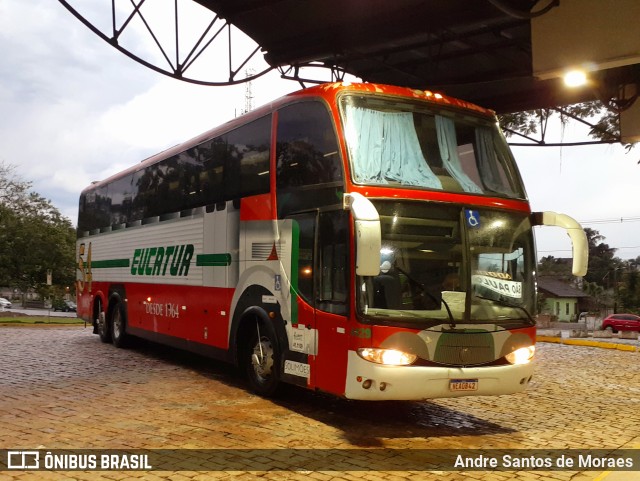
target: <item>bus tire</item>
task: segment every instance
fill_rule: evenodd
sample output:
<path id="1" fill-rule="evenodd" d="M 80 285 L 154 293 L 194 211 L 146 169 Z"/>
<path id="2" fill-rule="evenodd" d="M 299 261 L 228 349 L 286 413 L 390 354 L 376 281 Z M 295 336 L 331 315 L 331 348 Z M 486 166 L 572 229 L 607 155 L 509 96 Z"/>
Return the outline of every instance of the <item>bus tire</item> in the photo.
<path id="1" fill-rule="evenodd" d="M 127 340 L 126 327 L 126 312 L 124 304 L 120 301 L 117 300 L 111 311 L 111 318 L 110 322 L 112 343 L 113 343 L 115 347 L 120 348 L 126 347 Z"/>
<path id="2" fill-rule="evenodd" d="M 277 391 L 280 384 L 280 372 L 279 368 L 281 355 L 276 336 L 273 326 L 269 323 L 264 322 L 258 318 L 256 318 L 250 322 L 248 342 L 244 351 L 244 357 L 243 361 L 250 388 L 257 394 L 264 396 L 273 396 Z"/>
<path id="3" fill-rule="evenodd" d="M 97 332 L 102 343 L 108 343 L 112 340 L 110 327 L 106 319 L 106 317 L 101 305 L 101 300 L 96 300 L 97 305 L 96 306 L 97 316 L 95 321 L 97 329 Z"/>

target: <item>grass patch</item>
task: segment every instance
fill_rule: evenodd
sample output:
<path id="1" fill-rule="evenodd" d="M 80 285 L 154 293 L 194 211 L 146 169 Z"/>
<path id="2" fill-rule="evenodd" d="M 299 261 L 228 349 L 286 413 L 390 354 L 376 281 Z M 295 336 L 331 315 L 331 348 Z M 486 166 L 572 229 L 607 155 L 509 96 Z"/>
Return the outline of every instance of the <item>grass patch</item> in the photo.
<path id="1" fill-rule="evenodd" d="M 23 325 L 29 325 L 44 324 L 42 325 L 52 324 L 75 325 L 84 324 L 84 320 L 77 318 L 53 317 L 31 316 L 26 316 L 22 317 L 0 317 L 0 324 Z"/>

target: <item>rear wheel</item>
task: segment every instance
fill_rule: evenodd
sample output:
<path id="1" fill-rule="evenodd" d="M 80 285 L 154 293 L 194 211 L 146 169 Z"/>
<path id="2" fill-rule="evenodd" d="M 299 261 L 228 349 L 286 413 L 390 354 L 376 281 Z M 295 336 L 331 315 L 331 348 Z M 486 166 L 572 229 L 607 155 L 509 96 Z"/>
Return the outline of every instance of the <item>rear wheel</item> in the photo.
<path id="1" fill-rule="evenodd" d="M 111 328 L 111 337 L 114 345 L 119 348 L 125 347 L 127 339 L 126 328 L 126 313 L 124 304 L 118 300 L 112 309 L 110 326 Z"/>
<path id="2" fill-rule="evenodd" d="M 249 383 L 253 391 L 260 395 L 269 396 L 274 394 L 278 389 L 280 382 L 280 375 L 279 371 L 280 359 L 280 352 L 273 327 L 269 324 L 256 320 L 255 324 L 250 331 L 249 341 L 245 350 L 245 355 L 244 364 Z"/>
<path id="3" fill-rule="evenodd" d="M 107 343 L 111 342 L 111 331 L 107 322 L 105 314 L 102 308 L 101 301 L 98 300 L 96 305 L 97 317 L 95 321 L 97 332 L 100 338 L 103 343 Z"/>
<path id="4" fill-rule="evenodd" d="M 611 325 L 610 325 L 606 327 L 605 330 L 610 332 L 612 333 L 616 332 L 615 331 Z"/>

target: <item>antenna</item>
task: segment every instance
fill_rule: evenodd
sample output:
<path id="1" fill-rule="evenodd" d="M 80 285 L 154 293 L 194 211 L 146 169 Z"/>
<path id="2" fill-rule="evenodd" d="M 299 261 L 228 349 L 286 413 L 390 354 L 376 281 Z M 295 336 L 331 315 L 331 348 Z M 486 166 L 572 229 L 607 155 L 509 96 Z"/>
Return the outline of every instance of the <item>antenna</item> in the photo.
<path id="1" fill-rule="evenodd" d="M 248 79 L 245 83 L 245 102 L 244 109 L 241 114 L 245 114 L 253 110 L 254 107 L 253 102 L 254 97 L 252 91 L 252 81 Z M 250 68 L 245 71 L 245 78 L 249 79 L 255 74 L 254 69 Z"/>

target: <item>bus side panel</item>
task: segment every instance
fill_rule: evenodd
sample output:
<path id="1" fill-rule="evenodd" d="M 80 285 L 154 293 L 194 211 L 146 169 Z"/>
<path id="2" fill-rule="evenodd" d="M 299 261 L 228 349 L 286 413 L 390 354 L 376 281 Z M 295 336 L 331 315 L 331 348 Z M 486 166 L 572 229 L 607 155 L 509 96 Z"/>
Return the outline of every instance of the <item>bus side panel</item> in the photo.
<path id="1" fill-rule="evenodd" d="M 213 346 L 224 349 L 228 348 L 229 305 L 234 289 L 174 286 L 160 286 L 148 284 L 133 284 L 126 284 L 128 321 L 131 326 L 153 332 Z"/>
<path id="2" fill-rule="evenodd" d="M 207 212 L 202 209 L 192 216 L 164 221 L 152 220 L 143 225 L 125 228 L 79 239 L 77 244 L 79 317 L 90 321 L 93 295 L 98 291 L 107 292 L 112 284 L 124 285 L 130 326 L 144 330 L 227 348 L 231 300 L 238 278 L 239 209 L 230 201 Z"/>
<path id="3" fill-rule="evenodd" d="M 274 214 L 272 204 L 271 194 L 264 194 L 243 198 L 241 202 L 241 221 L 270 220 L 274 219 Z"/>

